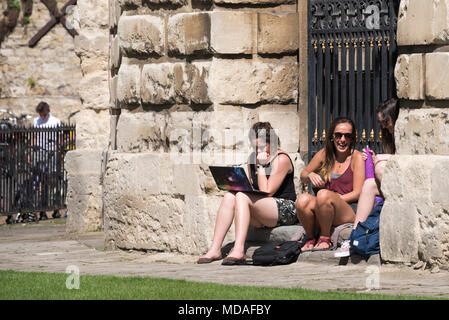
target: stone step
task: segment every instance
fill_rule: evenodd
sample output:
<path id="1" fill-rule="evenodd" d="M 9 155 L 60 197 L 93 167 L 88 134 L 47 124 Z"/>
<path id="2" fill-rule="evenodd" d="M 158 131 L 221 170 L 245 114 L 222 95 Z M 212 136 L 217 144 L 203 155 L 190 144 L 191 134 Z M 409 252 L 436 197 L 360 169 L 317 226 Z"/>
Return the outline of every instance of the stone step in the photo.
<path id="1" fill-rule="evenodd" d="M 366 259 L 359 255 L 352 255 L 349 257 L 339 258 L 334 256 L 335 250 L 326 251 L 304 252 L 299 255 L 297 262 L 314 263 L 326 264 L 331 265 L 367 265 L 365 266 L 373 265 L 380 266 L 381 262 L 380 255 L 374 255 Z M 253 253 L 257 249 L 264 243 L 247 242 L 246 258 L 251 261 Z"/>
<path id="2" fill-rule="evenodd" d="M 294 239 L 304 231 L 300 225 L 293 225 L 291 226 L 284 226 L 273 228 L 266 228 L 258 229 L 250 227 L 248 233 L 247 240 L 245 244 L 246 254 L 246 259 L 250 261 L 255 250 L 264 244 L 271 241 L 286 241 Z M 300 254 L 297 262 L 314 263 L 333 265 L 373 265 L 380 266 L 381 262 L 380 255 L 374 255 L 366 259 L 358 255 L 352 255 L 349 257 L 339 258 L 334 256 L 336 250 L 305 252 Z M 340 245 L 343 241 L 348 239 L 351 232 L 351 228 L 346 228 L 341 231 L 338 236 L 338 244 Z M 229 243 L 222 248 L 222 255 L 226 256 L 233 247 L 233 243 Z M 304 242 L 304 237 L 302 237 L 300 241 Z"/>

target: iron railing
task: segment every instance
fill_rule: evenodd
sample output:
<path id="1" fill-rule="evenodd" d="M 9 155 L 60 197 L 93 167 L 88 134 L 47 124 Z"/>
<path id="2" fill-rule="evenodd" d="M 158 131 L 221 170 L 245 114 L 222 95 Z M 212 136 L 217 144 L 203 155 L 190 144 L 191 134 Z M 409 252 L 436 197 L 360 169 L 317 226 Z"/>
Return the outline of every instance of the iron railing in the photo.
<path id="1" fill-rule="evenodd" d="M 64 165 L 64 157 L 67 152 L 75 149 L 75 126 L 62 125 L 54 128 L 32 128 L 0 126 L 0 215 L 10 215 L 16 213 L 27 213 L 58 210 L 65 207 L 65 202 L 67 190 L 67 177 Z"/>
<path id="2" fill-rule="evenodd" d="M 378 153 L 381 149 L 379 126 L 375 112 L 376 107 L 384 101 L 395 96 L 394 69 L 397 57 L 396 35 L 399 0 L 309 0 L 308 12 L 309 16 L 309 59 L 309 161 L 324 145 L 326 131 L 331 121 L 340 116 L 350 117 L 355 123 L 357 128 L 357 149 L 367 145 Z"/>

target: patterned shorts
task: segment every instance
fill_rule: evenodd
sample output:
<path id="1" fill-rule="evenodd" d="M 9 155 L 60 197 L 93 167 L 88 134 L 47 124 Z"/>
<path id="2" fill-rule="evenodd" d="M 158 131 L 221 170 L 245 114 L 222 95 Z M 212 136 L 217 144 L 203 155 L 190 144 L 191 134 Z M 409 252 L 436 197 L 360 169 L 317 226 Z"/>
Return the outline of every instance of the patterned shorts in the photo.
<path id="1" fill-rule="evenodd" d="M 297 216 L 296 211 L 295 202 L 291 200 L 278 198 L 272 198 L 276 201 L 278 209 L 278 221 L 276 227 L 286 225 L 291 225 L 295 224 L 299 222 Z"/>

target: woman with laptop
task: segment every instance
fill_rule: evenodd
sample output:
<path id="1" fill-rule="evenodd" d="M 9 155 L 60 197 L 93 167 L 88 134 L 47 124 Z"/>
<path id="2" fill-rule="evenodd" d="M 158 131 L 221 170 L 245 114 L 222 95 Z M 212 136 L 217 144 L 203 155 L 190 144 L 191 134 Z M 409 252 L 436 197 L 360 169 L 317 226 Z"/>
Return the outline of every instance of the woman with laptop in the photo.
<path id="1" fill-rule="evenodd" d="M 227 192 L 224 196 L 217 214 L 212 245 L 208 252 L 198 259 L 197 263 L 202 264 L 222 259 L 221 248 L 225 237 L 234 220 L 235 226 L 235 238 L 234 247 L 223 261 L 221 265 L 239 265 L 246 264 L 245 255 L 245 242 L 249 225 L 259 228 L 264 227 L 274 227 L 282 225 L 290 225 L 298 222 L 295 207 L 296 195 L 294 183 L 294 166 L 289 156 L 279 148 L 280 140 L 269 122 L 259 122 L 254 124 L 250 132 L 250 138 L 256 149 L 254 160 L 248 164 L 249 179 L 254 189 L 266 192 L 266 194 L 247 192 Z"/>
<path id="2" fill-rule="evenodd" d="M 361 152 L 354 149 L 356 137 L 356 131 L 353 121 L 347 118 L 341 117 L 332 121 L 326 137 L 325 147 L 316 153 L 308 165 L 300 174 L 301 181 L 306 184 L 311 183 L 317 189 L 316 196 L 309 194 L 301 194 L 296 201 L 296 207 L 298 218 L 305 230 L 307 240 L 301 251 L 317 251 L 328 250 L 333 247 L 330 237 L 331 227 L 354 222 L 357 203 L 365 178 L 365 165 Z"/>

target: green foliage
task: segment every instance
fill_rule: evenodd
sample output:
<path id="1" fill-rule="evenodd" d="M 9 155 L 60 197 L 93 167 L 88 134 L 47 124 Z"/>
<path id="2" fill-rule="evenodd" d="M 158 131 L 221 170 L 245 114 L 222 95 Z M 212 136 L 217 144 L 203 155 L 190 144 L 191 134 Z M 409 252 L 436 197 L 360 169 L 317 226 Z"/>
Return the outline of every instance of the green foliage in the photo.
<path id="1" fill-rule="evenodd" d="M 28 85 L 32 88 L 34 88 L 36 84 L 35 80 L 32 78 L 28 78 Z"/>
<path id="2" fill-rule="evenodd" d="M 118 300 L 140 300 L 144 299 L 153 300 L 277 300 L 336 300 L 361 300 L 416 299 L 420 297 L 404 296 L 392 296 L 373 294 L 364 294 L 353 292 L 320 291 L 297 288 L 281 288 L 265 287 L 235 286 L 210 283 L 201 283 L 182 280 L 177 280 L 142 277 L 124 277 L 83 275 L 81 270 L 79 289 L 66 289 L 66 281 L 69 274 L 57 274 L 33 272 L 19 272 L 8 270 L 0 272 L 0 281 L 1 285 L 0 300 L 37 300 L 41 299 L 58 300 L 81 300 L 85 299 Z"/>
<path id="3" fill-rule="evenodd" d="M 31 21 L 30 17 L 24 17 L 24 20 L 25 24 L 30 24 L 31 22 Z"/>
<path id="4" fill-rule="evenodd" d="M 21 9 L 21 5 L 20 5 L 19 1 L 15 1 L 11 3 L 10 2 L 9 8 L 16 8 L 20 10 Z"/>

